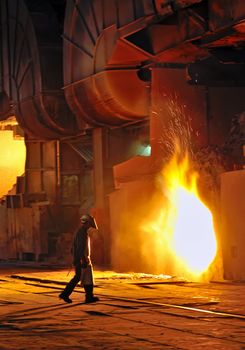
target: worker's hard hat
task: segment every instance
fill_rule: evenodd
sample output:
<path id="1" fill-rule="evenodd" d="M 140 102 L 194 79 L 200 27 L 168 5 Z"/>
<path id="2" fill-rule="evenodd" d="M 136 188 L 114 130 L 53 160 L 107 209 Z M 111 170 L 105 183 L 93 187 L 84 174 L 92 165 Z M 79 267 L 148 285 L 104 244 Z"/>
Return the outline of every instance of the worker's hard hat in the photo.
<path id="1" fill-rule="evenodd" d="M 82 224 L 89 224 L 89 226 L 93 228 L 98 229 L 98 228 L 95 218 L 87 214 L 83 214 L 85 215 L 82 215 L 80 219 Z"/>
<path id="2" fill-rule="evenodd" d="M 80 219 L 82 223 L 86 223 L 91 221 L 91 217 L 90 216 L 85 214 L 86 215 L 82 215 Z"/>

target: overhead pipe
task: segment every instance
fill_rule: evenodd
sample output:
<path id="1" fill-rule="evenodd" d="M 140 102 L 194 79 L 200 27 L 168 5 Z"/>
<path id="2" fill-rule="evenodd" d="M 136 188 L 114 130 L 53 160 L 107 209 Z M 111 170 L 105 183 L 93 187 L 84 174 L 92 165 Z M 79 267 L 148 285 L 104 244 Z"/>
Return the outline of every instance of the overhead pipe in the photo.
<path id="1" fill-rule="evenodd" d="M 142 33 L 144 41 L 139 36 L 139 41 L 147 42 L 148 36 L 144 32 L 151 26 L 178 10 L 202 1 L 200 0 L 155 0 L 150 1 L 142 0 L 135 0 L 119 1 L 113 0 L 93 1 L 85 1 L 80 0 L 67 2 L 63 36 L 64 54 L 64 90 L 67 101 L 71 109 L 80 121 L 81 127 L 102 126 L 117 127 L 132 122 L 142 121 L 148 117 L 148 107 L 149 95 L 148 82 L 140 78 L 139 71 L 146 66 L 157 61 L 154 53 L 137 44 L 137 37 L 134 42 L 130 37 Z M 149 46 L 153 45 L 151 36 Z"/>
<path id="2" fill-rule="evenodd" d="M 26 133 L 31 137 L 36 137 L 46 139 L 58 138 L 62 136 L 73 135 L 78 132 L 75 118 L 68 107 L 61 88 L 63 84 L 62 79 L 62 43 L 55 15 L 48 1 L 36 2 L 20 0 L 2 0 L 0 3 L 0 20 L 2 35 L 0 39 L 0 45 L 2 49 L 0 55 L 1 69 L 0 73 L 1 89 L 11 102 L 18 121 Z"/>
<path id="3" fill-rule="evenodd" d="M 159 66 L 159 64 L 173 64 L 186 65 L 212 56 L 211 50 L 217 45 L 228 45 L 235 42 L 238 46 L 242 40 L 245 15 L 243 0 L 231 0 L 230 5 L 234 14 L 233 19 L 228 8 L 224 8 L 222 0 L 154 0 L 150 1 L 142 0 L 127 0 L 123 1 L 109 0 L 98 1 L 94 0 L 88 1 L 67 1 L 64 29 L 64 90 L 67 101 L 71 109 L 77 117 L 81 128 L 100 126 L 119 127 L 131 122 L 138 122 L 148 118 L 148 108 L 149 94 L 148 83 L 140 78 L 139 70 Z M 229 32 L 224 28 L 230 28 Z"/>

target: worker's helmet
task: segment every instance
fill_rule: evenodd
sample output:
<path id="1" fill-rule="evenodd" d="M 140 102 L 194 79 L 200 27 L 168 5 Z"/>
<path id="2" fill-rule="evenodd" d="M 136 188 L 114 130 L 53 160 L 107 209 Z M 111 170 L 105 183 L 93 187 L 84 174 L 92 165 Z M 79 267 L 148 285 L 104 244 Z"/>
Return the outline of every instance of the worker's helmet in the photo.
<path id="1" fill-rule="evenodd" d="M 86 215 L 82 215 L 82 217 L 80 219 L 82 223 L 87 223 L 91 221 L 91 217 L 90 216 L 85 214 Z"/>
<path id="2" fill-rule="evenodd" d="M 83 214 L 85 215 L 82 215 L 80 219 L 83 224 L 89 224 L 89 226 L 94 228 L 98 229 L 97 224 L 95 218 L 87 214 Z"/>

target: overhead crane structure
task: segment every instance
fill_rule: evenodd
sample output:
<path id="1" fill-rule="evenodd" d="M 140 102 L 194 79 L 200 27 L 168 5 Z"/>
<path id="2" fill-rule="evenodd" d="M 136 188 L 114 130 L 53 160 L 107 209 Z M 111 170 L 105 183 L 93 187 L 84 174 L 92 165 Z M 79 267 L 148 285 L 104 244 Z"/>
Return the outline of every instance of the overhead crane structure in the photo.
<path id="1" fill-rule="evenodd" d="M 226 142 L 232 118 L 245 110 L 244 93 L 244 72 L 245 6 L 242 0 L 24 0 L 1 0 L 0 5 L 1 30 L 0 35 L 0 120 L 4 120 L 10 115 L 15 115 L 25 134 L 27 157 L 24 177 L 17 179 L 17 193 L 6 197 L 6 209 L 8 213 L 6 258 L 22 258 L 26 256 L 41 259 L 60 255 L 65 259 L 67 253 L 64 247 L 71 237 L 74 224 L 81 213 L 91 209 L 101 228 L 102 237 L 98 240 L 94 251 L 104 251 L 101 255 L 97 252 L 97 264 L 106 264 L 113 261 L 110 250 L 118 251 L 115 238 L 120 234 L 120 213 L 146 200 L 153 186 L 151 177 L 159 170 L 157 160 L 167 155 L 167 147 L 158 143 L 166 138 L 171 117 L 169 102 L 177 104 L 193 130 L 191 137 L 196 151 L 209 146 L 220 146 Z M 142 157 L 142 147 L 151 146 L 151 157 Z M 241 168 L 242 156 L 235 158 Z M 163 114 L 164 118 L 155 118 Z"/>

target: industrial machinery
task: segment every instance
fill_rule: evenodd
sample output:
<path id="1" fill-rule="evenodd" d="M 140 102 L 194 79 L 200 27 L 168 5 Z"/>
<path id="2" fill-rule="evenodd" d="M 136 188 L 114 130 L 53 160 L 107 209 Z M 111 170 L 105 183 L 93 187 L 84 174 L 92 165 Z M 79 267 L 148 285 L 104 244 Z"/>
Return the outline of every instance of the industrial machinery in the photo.
<path id="1" fill-rule="evenodd" d="M 8 212 L 6 257 L 24 259 L 28 254 L 35 260 L 54 258 L 65 260 L 68 253 L 65 248 L 69 242 L 76 222 L 80 215 L 89 211 L 96 217 L 101 235 L 94 243 L 95 264 L 111 264 L 122 269 L 129 269 L 140 256 L 133 252 L 128 264 L 117 264 L 114 258 L 118 253 L 117 237 L 130 228 L 129 223 L 122 225 L 122 215 L 133 211 L 137 205 L 142 216 L 145 209 L 143 205 L 152 193 L 154 175 L 161 170 L 162 162 L 169 157 L 170 131 L 174 117 L 176 122 L 175 131 L 179 137 L 187 125 L 194 154 L 209 154 L 218 149 L 226 150 L 226 170 L 232 170 L 234 166 L 242 168 L 243 160 L 242 149 L 239 145 L 232 155 L 229 147 L 231 119 L 242 114 L 245 109 L 244 91 L 245 81 L 244 43 L 245 35 L 245 6 L 243 0 L 34 0 L 2 0 L 0 4 L 1 17 L 0 50 L 0 119 L 4 120 L 11 114 L 15 115 L 24 132 L 27 152 L 25 174 L 17 183 L 16 195 L 6 195 L 6 207 Z M 137 232 L 134 239 L 128 241 L 137 246 Z"/>

